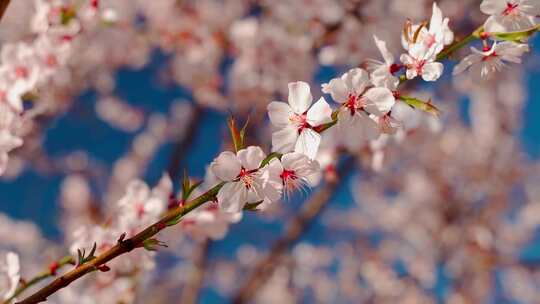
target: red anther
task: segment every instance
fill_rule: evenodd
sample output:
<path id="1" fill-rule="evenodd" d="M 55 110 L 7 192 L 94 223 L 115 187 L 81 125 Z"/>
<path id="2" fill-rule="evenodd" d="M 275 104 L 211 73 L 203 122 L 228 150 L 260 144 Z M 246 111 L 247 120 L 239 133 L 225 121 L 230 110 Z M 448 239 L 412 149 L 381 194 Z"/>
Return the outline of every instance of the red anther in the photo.
<path id="1" fill-rule="evenodd" d="M 97 9 L 99 6 L 99 0 L 91 0 L 90 3 L 91 7 L 95 9 Z"/>
<path id="2" fill-rule="evenodd" d="M 392 91 L 392 93 L 395 99 L 400 99 L 401 95 L 399 91 L 395 90 L 397 91 Z"/>
<path id="3" fill-rule="evenodd" d="M 480 34 L 480 38 L 481 40 L 485 40 L 489 38 L 490 36 L 491 35 L 487 32 L 483 31 Z"/>
<path id="4" fill-rule="evenodd" d="M 291 180 L 297 179 L 297 175 L 296 175 L 294 170 L 284 170 L 280 175 L 281 179 L 284 181 L 291 179 L 293 179 Z"/>
<path id="5" fill-rule="evenodd" d="M 50 264 L 49 269 L 50 274 L 54 276 L 55 274 L 56 276 L 56 273 L 59 267 L 59 264 L 56 262 L 54 262 Z"/>
<path id="6" fill-rule="evenodd" d="M 353 115 L 356 113 L 358 96 L 351 94 L 349 94 L 347 102 L 345 103 L 345 107 L 349 109 L 351 115 Z"/>
<path id="7" fill-rule="evenodd" d="M 491 50 L 491 46 L 487 45 L 486 44 L 483 48 L 483 52 L 487 52 Z"/>
<path id="8" fill-rule="evenodd" d="M 519 4 L 515 4 L 508 2 L 507 1 L 507 6 L 505 10 L 503 11 L 502 15 L 507 16 L 513 13 L 515 9 L 519 6 Z"/>
<path id="9" fill-rule="evenodd" d="M 400 71 L 403 67 L 403 65 L 394 63 L 390 66 L 389 70 L 391 74 L 394 74 Z"/>
<path id="10" fill-rule="evenodd" d="M 161 230 L 165 228 L 166 226 L 167 225 L 161 222 L 158 223 L 154 226 L 159 230 Z"/>

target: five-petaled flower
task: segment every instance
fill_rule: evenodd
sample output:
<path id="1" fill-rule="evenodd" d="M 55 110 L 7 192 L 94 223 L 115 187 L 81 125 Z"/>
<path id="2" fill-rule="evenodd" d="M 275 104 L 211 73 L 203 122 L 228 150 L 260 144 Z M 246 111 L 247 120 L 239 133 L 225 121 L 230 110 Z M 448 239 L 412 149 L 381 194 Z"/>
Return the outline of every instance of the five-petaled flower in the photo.
<path id="1" fill-rule="evenodd" d="M 312 160 L 302 153 L 292 152 L 283 155 L 280 162 L 276 160 L 274 162 L 281 165 L 279 177 L 280 176 L 283 186 L 285 194 L 290 195 L 293 191 L 302 190 L 308 187 L 315 186 L 318 180 L 318 174 L 320 170 L 319 164 L 316 160 Z"/>
<path id="2" fill-rule="evenodd" d="M 356 68 L 347 72 L 339 78 L 332 79 L 328 84 L 323 84 L 323 92 L 330 94 L 335 101 L 342 105 L 338 114 L 338 125 L 339 133 L 343 138 L 343 145 L 352 150 L 356 150 L 367 140 L 372 140 L 377 138 L 380 134 L 379 126 L 370 115 L 377 117 L 383 116 L 389 112 L 395 103 L 395 99 L 392 93 L 389 89 L 382 87 L 372 87 L 368 74 L 364 69 Z"/>
<path id="3" fill-rule="evenodd" d="M 508 32 L 524 30 L 532 27 L 537 23 L 536 19 L 540 14 L 540 1 L 536 0 L 484 0 L 480 6 L 481 11 L 486 14 L 491 15 L 486 21 L 484 27 L 487 32 Z"/>
<path id="4" fill-rule="evenodd" d="M 400 59 L 407 69 L 406 74 L 407 79 L 413 79 L 420 75 L 425 81 L 436 81 L 442 74 L 444 68 L 443 64 L 439 62 L 435 62 L 436 57 L 435 48 L 430 48 L 423 44 L 415 44 L 410 47 L 408 54 L 402 54 Z"/>
<path id="5" fill-rule="evenodd" d="M 529 46 L 526 44 L 520 44 L 507 41 L 499 43 L 495 42 L 491 47 L 487 47 L 481 51 L 473 47 L 471 49 L 473 53 L 465 57 L 454 69 L 453 74 L 456 75 L 464 71 L 473 65 L 477 65 L 478 67 L 474 69 L 474 73 L 482 78 L 488 78 L 495 72 L 499 71 L 506 66 L 505 62 L 521 63 L 521 57 L 524 53 L 529 51 Z"/>
<path id="6" fill-rule="evenodd" d="M 288 104 L 283 102 L 273 101 L 268 106 L 268 112 L 270 119 L 276 130 L 272 135 L 272 143 L 273 151 L 283 153 L 293 151 L 305 154 L 313 160 L 316 156 L 321 139 L 320 134 L 316 131 L 319 126 L 332 122 L 332 110 L 323 97 L 311 106 L 313 97 L 310 92 L 310 88 L 308 84 L 304 82 L 295 82 L 288 85 L 289 89 Z"/>
<path id="7" fill-rule="evenodd" d="M 240 150 L 235 154 L 229 151 L 222 152 L 210 165 L 211 170 L 219 180 L 226 182 L 217 194 L 217 200 L 220 208 L 227 212 L 234 213 L 241 211 L 246 203 L 259 203 L 268 204 L 278 200 L 281 196 L 281 182 L 278 170 L 272 170 L 273 166 L 260 167 L 266 156 L 260 147 L 251 146 L 244 149 Z"/>

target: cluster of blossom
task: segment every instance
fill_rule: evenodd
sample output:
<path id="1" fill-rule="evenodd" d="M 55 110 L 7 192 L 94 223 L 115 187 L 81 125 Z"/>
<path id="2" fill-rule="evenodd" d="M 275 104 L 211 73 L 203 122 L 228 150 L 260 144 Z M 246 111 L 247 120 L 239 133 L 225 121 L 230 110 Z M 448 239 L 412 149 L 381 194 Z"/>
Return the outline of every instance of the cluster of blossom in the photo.
<path id="1" fill-rule="evenodd" d="M 465 57 L 454 69 L 453 74 L 456 75 L 474 66 L 473 73 L 481 78 L 486 78 L 492 76 L 494 72 L 500 71 L 506 64 L 506 62 L 515 63 L 521 63 L 521 56 L 525 53 L 529 51 L 529 44 L 518 42 L 522 38 L 501 42 L 498 37 L 491 34 L 496 33 L 509 33 L 530 30 L 537 26 L 540 13 L 540 2 L 532 0 L 517 0 L 513 1 L 499 0 L 484 0 L 481 4 L 480 8 L 482 12 L 490 16 L 486 21 L 483 27 L 484 32 L 480 34 L 483 41 L 483 47 L 481 50 L 471 47 L 473 53 Z"/>
<path id="2" fill-rule="evenodd" d="M 82 22 L 96 14 L 98 9 L 96 1 L 86 1 L 78 7 L 67 5 L 60 1 L 36 0 L 35 5 L 35 12 L 31 21 L 32 41 L 20 41 L 4 44 L 1 51 L 0 84 L 0 175 L 6 170 L 9 152 L 23 144 L 23 140 L 20 136 L 20 131 L 25 119 L 23 103 L 23 95 L 33 92 L 40 86 L 44 86 L 51 77 L 66 64 L 71 52 L 71 42 L 82 29 Z"/>
<path id="3" fill-rule="evenodd" d="M 342 211 L 342 205 L 326 212 L 321 221 L 321 233 L 332 235 L 334 243 L 315 248 L 301 244 L 274 266 L 275 272 L 258 293 L 257 302 L 268 303 L 282 301 L 290 303 L 316 299 L 321 302 L 381 302 L 432 303 L 438 301 L 459 303 L 513 300 L 525 303 L 533 302 L 539 297 L 538 287 L 540 283 L 534 247 L 539 221 L 538 165 L 524 160 L 519 144 L 511 135 L 522 127 L 525 96 L 522 71 L 514 69 L 496 75 L 482 86 L 478 86 L 468 78 L 456 80 L 456 87 L 438 89 L 438 99 L 450 102 L 445 110 L 444 132 L 432 135 L 426 127 L 419 129 L 398 145 L 386 145 L 388 167 L 373 175 L 363 175 L 350 184 L 356 204 Z M 237 262 L 230 259 L 220 261 L 211 274 L 216 288 L 225 295 L 234 293 L 236 286 L 231 286 L 230 280 L 239 281 L 250 266 L 256 265 L 262 254 L 243 245 L 238 251 Z M 470 127 L 461 118 L 458 100 L 463 95 L 471 96 Z M 432 293 L 442 283 L 447 291 L 443 294 Z M 499 273 L 497 283 L 493 281 L 493 272 Z M 315 239 L 313 243 L 320 244 L 320 239 Z"/>
<path id="4" fill-rule="evenodd" d="M 402 123 L 392 116 L 392 110 L 399 95 L 396 91 L 400 81 L 398 71 L 406 68 L 406 79 L 412 79 L 420 75 L 425 81 L 435 81 L 442 75 L 443 64 L 435 61 L 438 54 L 453 41 L 453 33 L 448 26 L 448 18 L 444 18 L 438 6 L 434 2 L 432 18 L 428 29 L 424 24 L 415 25 L 408 24 L 403 35 L 403 46 L 409 52 L 401 56 L 402 64 L 396 64 L 392 55 L 388 50 L 385 42 L 374 36 L 376 44 L 384 58 L 384 62 L 372 61 L 369 69 L 371 73 L 361 68 L 356 68 L 322 86 L 322 91 L 331 95 L 333 100 L 341 105 L 335 114 L 322 96 L 312 107 L 312 97 L 309 86 L 304 82 L 289 83 L 289 105 L 279 102 L 273 102 L 268 105 L 270 119 L 276 130 L 272 135 L 273 150 L 282 153 L 293 151 L 306 154 L 311 159 L 316 158 L 321 139 L 320 131 L 325 130 L 324 126 L 337 120 L 338 138 L 339 143 L 352 151 L 356 151 L 368 141 L 375 140 L 383 133 L 394 134 Z"/>
<path id="5" fill-rule="evenodd" d="M 198 238 L 222 239 L 225 235 L 229 224 L 239 222 L 243 209 L 254 204 L 262 210 L 279 200 L 284 193 L 317 184 L 321 171 L 336 161 L 335 147 L 342 146 L 354 152 L 369 143 L 373 148 L 411 123 L 409 115 L 402 115 L 411 108 L 400 100 L 396 91 L 401 79 L 412 79 L 420 75 L 426 81 L 435 81 L 442 75 L 442 65 L 436 61 L 443 48 L 452 42 L 453 34 L 448 27 L 448 18 L 444 18 L 435 4 L 430 24 L 407 24 L 401 43 L 407 52 L 400 57 L 402 63 L 396 63 L 383 40 L 375 36 L 375 44 L 382 54 L 383 62 L 371 61 L 367 69 L 356 68 L 322 86 L 323 92 L 329 94 L 340 106 L 335 112 L 322 97 L 312 105 L 312 97 L 308 83 L 301 82 L 289 83 L 289 103 L 273 102 L 268 106 L 270 120 L 276 130 L 272 136 L 272 150 L 283 155 L 269 158 L 259 147 L 251 146 L 236 152 L 224 152 L 211 164 L 204 184 L 196 189 L 192 197 L 218 183 L 224 183 L 214 202 L 209 202 L 190 213 L 183 219 L 180 226 Z M 231 41 L 241 56 L 234 64 L 231 77 L 245 80 L 262 70 L 262 66 L 268 66 L 256 81 L 237 84 L 233 93 L 246 98 L 250 90 L 263 92 L 263 96 L 271 96 L 286 79 L 308 79 L 313 72 L 310 56 L 303 57 L 304 63 L 298 65 L 298 70 L 286 67 L 291 65 L 294 56 L 281 56 L 288 60 L 278 60 L 280 54 L 290 52 L 302 54 L 310 52 L 315 43 L 313 37 L 302 40 L 278 26 L 279 31 L 274 31 L 275 22 L 257 22 L 249 18 L 235 23 Z M 161 28 L 164 47 L 178 48 L 175 60 L 176 81 L 192 88 L 198 98 L 212 105 L 208 94 L 215 97 L 219 80 L 209 75 L 219 74 L 219 63 L 226 55 L 218 52 L 222 37 L 214 30 L 223 25 L 219 21 L 207 27 L 189 31 L 199 21 L 165 17 L 163 13 L 172 11 L 148 4 L 153 10 L 147 13 L 157 28 Z M 126 232 L 131 235 L 157 220 L 169 206 L 169 196 L 172 189 L 171 182 L 165 177 L 153 190 L 140 180 L 128 183 L 126 194 L 118 201 L 118 217 L 110 220 L 103 226 L 79 231 L 75 239 L 80 242 L 73 244 L 72 253 L 97 241 L 100 252 L 114 244 L 121 233 Z M 520 56 L 529 48 L 524 44 L 506 41 L 493 44 L 490 53 L 474 54 L 464 59 L 456 69 L 464 69 L 475 63 L 481 63 L 484 76 L 500 68 L 500 59 L 519 63 Z M 507 8 L 492 14 L 485 26 L 487 32 L 491 24 L 509 24 L 505 16 L 514 16 L 521 27 L 505 30 L 495 27 L 491 32 L 499 32 L 528 29 L 536 24 L 538 5 L 533 1 L 505 2 Z M 156 150 L 147 148 L 143 139 L 136 149 L 146 159 L 140 160 L 137 153 L 125 162 L 116 164 L 115 173 L 121 182 L 112 185 L 110 191 L 119 191 L 126 183 L 140 175 L 147 160 Z M 129 290 L 132 283 L 117 277 L 117 272 L 99 283 L 110 285 L 109 292 Z M 337 8 L 327 15 L 309 11 L 303 16 L 307 19 L 318 18 L 331 24 L 345 13 Z M 389 279 L 373 276 L 374 263 L 363 268 L 367 278 L 374 284 Z M 271 1 L 268 5 L 278 17 L 291 18 L 290 13 L 279 8 L 281 4 Z M 482 8 L 483 12 L 499 10 L 501 1 L 484 1 Z M 17 136 L 3 139 L 1 135 L 0 148 L 19 145 Z M 246 10 L 243 4 L 233 3 L 237 10 L 222 23 L 228 23 Z M 159 127 L 150 146 L 155 149 L 163 139 L 163 125 Z M 242 43 L 242 38 L 247 36 L 259 43 Z M 64 302 L 74 301 L 74 294 L 65 294 Z M 287 272 L 282 269 L 275 274 L 280 278 L 285 277 Z M 186 10 L 194 19 L 207 18 Z M 326 6 L 336 6 L 334 1 L 321 1 Z M 216 6 L 202 0 L 200 7 Z M 173 0 L 162 3 L 165 8 L 173 5 Z M 16 117 L 14 110 L 4 112 Z M 266 294 L 270 296 L 276 292 L 271 289 Z M 262 57 L 259 49 L 267 49 Z M 275 279 L 276 284 L 283 283 L 282 279 Z M 177 20 L 180 24 L 162 21 Z M 109 294 L 101 291 L 104 299 Z M 110 120 L 107 113 L 101 116 Z M 202 62 L 204 68 L 196 69 Z M 12 137 L 14 132 L 4 133 Z M 84 299 L 91 304 L 92 298 Z M 279 43 L 285 36 L 284 43 Z"/>

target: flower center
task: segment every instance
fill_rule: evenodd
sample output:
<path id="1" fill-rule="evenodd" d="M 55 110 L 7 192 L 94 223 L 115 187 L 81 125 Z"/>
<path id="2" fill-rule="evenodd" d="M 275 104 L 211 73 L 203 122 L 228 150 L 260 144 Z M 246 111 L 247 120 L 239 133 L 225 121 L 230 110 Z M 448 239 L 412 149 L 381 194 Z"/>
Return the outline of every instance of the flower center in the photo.
<path id="1" fill-rule="evenodd" d="M 487 61 L 493 58 L 498 57 L 498 55 L 495 51 L 493 52 L 492 53 L 488 55 L 484 55 L 484 58 L 483 56 L 482 61 Z M 484 49 L 485 52 L 488 52 L 489 50 L 490 49 L 486 50 Z"/>
<path id="2" fill-rule="evenodd" d="M 294 180 L 298 178 L 298 176 L 296 175 L 294 170 L 287 170 L 285 169 L 280 175 L 280 176 L 284 183 L 285 184 L 290 180 Z"/>
<path id="3" fill-rule="evenodd" d="M 519 4 L 515 4 L 508 2 L 507 1 L 507 6 L 505 10 L 503 11 L 502 15 L 505 16 L 507 16 L 516 13 L 517 10 L 516 9 L 518 8 Z"/>
<path id="4" fill-rule="evenodd" d="M 365 105 L 363 99 L 359 96 L 351 94 L 349 94 L 347 102 L 344 105 L 349 111 L 352 117 L 357 111 L 362 109 Z"/>
<path id="5" fill-rule="evenodd" d="M 245 187 L 250 190 L 253 186 L 254 182 L 253 172 L 254 173 L 258 170 L 251 170 L 249 171 L 242 167 L 240 172 L 238 176 L 239 180 L 243 182 Z"/>
<path id="6" fill-rule="evenodd" d="M 424 66 L 427 62 L 427 61 L 423 59 L 421 60 L 417 60 L 415 66 L 416 71 L 418 75 L 422 75 Z"/>
<path id="7" fill-rule="evenodd" d="M 435 44 L 436 43 L 436 39 L 434 34 L 427 34 L 427 37 L 425 39 L 425 43 L 429 48 Z"/>
<path id="8" fill-rule="evenodd" d="M 308 128 L 309 129 L 313 127 L 307 122 L 307 113 L 303 113 L 305 114 L 294 114 L 290 117 L 290 121 L 294 124 L 296 125 L 299 135 L 304 129 Z"/>

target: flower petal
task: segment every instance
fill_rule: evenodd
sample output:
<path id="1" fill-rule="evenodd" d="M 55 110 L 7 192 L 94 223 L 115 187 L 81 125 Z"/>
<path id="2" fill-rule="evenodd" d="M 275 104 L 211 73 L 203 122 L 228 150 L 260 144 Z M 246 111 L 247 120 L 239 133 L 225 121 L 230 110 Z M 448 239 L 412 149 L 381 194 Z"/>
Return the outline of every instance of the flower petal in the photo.
<path id="1" fill-rule="evenodd" d="M 426 81 L 435 81 L 441 77 L 444 67 L 442 63 L 438 62 L 432 62 L 424 65 L 422 73 L 422 78 Z"/>
<path id="2" fill-rule="evenodd" d="M 306 155 L 311 159 L 315 159 L 321 140 L 321 135 L 313 130 L 311 129 L 304 129 L 300 134 L 297 140 L 295 147 L 295 152 L 302 153 Z"/>
<path id="3" fill-rule="evenodd" d="M 482 55 L 476 54 L 470 54 L 464 58 L 455 66 L 453 71 L 453 75 L 457 75 L 463 72 L 467 69 L 473 65 L 478 63 L 482 61 L 483 57 Z"/>
<path id="4" fill-rule="evenodd" d="M 229 151 L 224 151 L 210 164 L 210 168 L 217 178 L 223 181 L 231 181 L 237 177 L 241 170 L 241 164 L 237 157 L 234 153 Z"/>
<path id="5" fill-rule="evenodd" d="M 312 102 L 312 96 L 310 92 L 310 88 L 308 84 L 304 82 L 299 81 L 299 82 L 288 83 L 289 92 L 288 101 L 293 111 L 298 114 L 302 114 L 307 111 Z"/>
<path id="6" fill-rule="evenodd" d="M 369 74 L 363 69 L 359 68 L 355 68 L 350 70 L 345 74 L 342 77 L 346 85 L 349 89 L 349 93 L 355 93 L 356 95 L 360 95 L 370 83 Z"/>
<path id="7" fill-rule="evenodd" d="M 381 54 L 384 60 L 387 65 L 390 65 L 394 63 L 394 58 L 392 54 L 388 50 L 385 41 L 381 40 L 375 35 L 373 35 L 373 37 L 375 41 L 375 43 Z"/>
<path id="8" fill-rule="evenodd" d="M 248 170 L 258 169 L 261 163 L 266 156 L 260 147 L 256 146 L 250 146 L 237 152 L 238 159 L 243 167 Z"/>
<path id="9" fill-rule="evenodd" d="M 243 208 L 247 200 L 247 190 L 242 182 L 231 182 L 225 184 L 219 191 L 217 195 L 218 203 L 220 208 L 224 211 L 228 213 L 233 213 L 240 212 Z"/>
<path id="10" fill-rule="evenodd" d="M 484 0 L 480 5 L 480 10 L 484 13 L 490 15 L 494 15 L 502 13 L 506 8 L 507 5 L 506 0 Z"/>
<path id="11" fill-rule="evenodd" d="M 332 110 L 326 101 L 322 96 L 312 107 L 308 110 L 306 118 L 308 123 L 312 126 L 317 126 L 328 123 L 332 122 Z"/>
<path id="12" fill-rule="evenodd" d="M 333 78 L 329 83 L 325 84 L 322 85 L 322 92 L 331 95 L 333 100 L 338 103 L 342 103 L 346 102 L 348 98 L 349 90 L 344 81 L 340 78 Z"/>
<path id="13" fill-rule="evenodd" d="M 290 126 L 287 127 L 272 133 L 272 152 L 286 153 L 292 151 L 294 148 L 299 134 L 297 128 Z"/>
<path id="14" fill-rule="evenodd" d="M 290 118 L 293 112 L 290 106 L 287 103 L 275 101 L 270 103 L 267 107 L 269 117 L 272 124 L 277 127 L 283 128 L 290 124 Z"/>
<path id="15" fill-rule="evenodd" d="M 395 103 L 395 99 L 391 91 L 386 88 L 376 87 L 377 88 L 372 88 L 367 91 L 364 96 L 366 98 L 370 101 L 367 102 L 365 107 L 366 111 L 377 116 L 381 116 L 389 112 Z"/>

